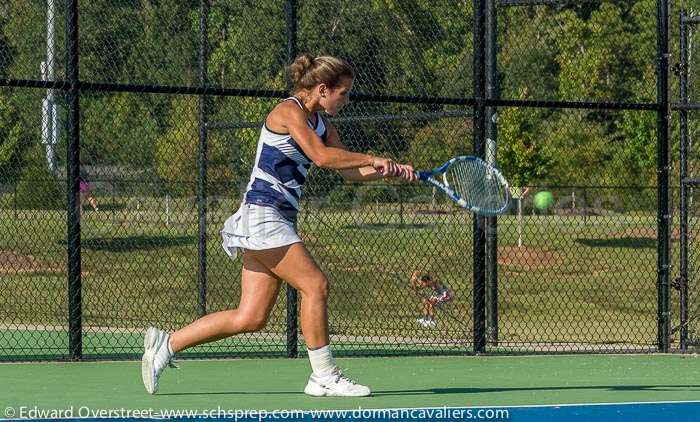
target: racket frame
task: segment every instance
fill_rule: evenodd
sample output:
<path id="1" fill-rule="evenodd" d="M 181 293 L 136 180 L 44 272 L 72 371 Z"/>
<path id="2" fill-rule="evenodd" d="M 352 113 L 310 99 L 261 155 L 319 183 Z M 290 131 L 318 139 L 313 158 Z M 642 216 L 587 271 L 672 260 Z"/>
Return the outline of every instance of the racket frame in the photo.
<path id="1" fill-rule="evenodd" d="M 426 170 L 416 171 L 417 177 L 422 181 L 429 183 L 442 191 L 461 207 L 480 215 L 489 216 L 494 216 L 502 213 L 507 209 L 510 201 L 510 188 L 507 180 L 499 170 L 494 166 L 478 157 L 472 156 L 460 156 L 451 159 L 442 165 L 431 170 Z M 450 186 L 446 179 L 446 173 L 449 167 L 457 161 L 475 161 L 486 168 L 488 173 L 496 177 L 504 188 L 506 198 L 502 207 L 497 210 L 486 210 L 470 204 L 453 189 Z M 437 175 L 442 175 L 443 182 L 436 179 Z"/>

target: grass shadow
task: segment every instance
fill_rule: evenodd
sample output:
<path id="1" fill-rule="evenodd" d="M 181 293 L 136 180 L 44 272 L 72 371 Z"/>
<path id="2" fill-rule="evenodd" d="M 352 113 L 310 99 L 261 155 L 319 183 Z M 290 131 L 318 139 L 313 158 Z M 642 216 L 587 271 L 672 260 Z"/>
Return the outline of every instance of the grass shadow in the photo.
<path id="1" fill-rule="evenodd" d="M 599 239 L 577 239 L 576 241 L 586 246 L 593 247 L 625 248 L 640 249 L 653 249 L 657 247 L 657 243 L 656 239 L 640 237 L 623 237 L 621 238 Z"/>
<path id="2" fill-rule="evenodd" d="M 176 247 L 196 243 L 196 236 L 156 236 L 138 235 L 133 236 L 114 238 L 103 237 L 91 238 L 81 240 L 81 247 L 90 250 L 116 252 L 127 252 L 137 250 L 153 250 Z M 62 239 L 59 243 L 65 245 L 68 243 Z"/>
<path id="3" fill-rule="evenodd" d="M 354 230 L 391 230 L 414 229 L 430 229 L 435 228 L 435 224 L 410 224 L 388 223 L 369 223 L 367 224 L 358 224 L 346 225 L 342 226 L 343 229 Z"/>

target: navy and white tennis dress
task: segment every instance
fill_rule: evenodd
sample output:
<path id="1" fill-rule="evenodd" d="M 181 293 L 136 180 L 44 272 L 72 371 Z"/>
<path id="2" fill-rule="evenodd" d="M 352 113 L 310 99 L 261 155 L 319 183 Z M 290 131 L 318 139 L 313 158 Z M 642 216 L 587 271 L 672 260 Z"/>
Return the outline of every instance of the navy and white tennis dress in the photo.
<path id="1" fill-rule="evenodd" d="M 221 232 L 223 241 L 222 245 L 227 254 L 234 260 L 240 249 L 263 250 L 289 245 L 301 241 L 295 227 L 302 187 L 312 163 L 291 135 L 278 133 L 271 130 L 264 123 L 258 140 L 255 164 L 242 202 L 237 212 L 227 219 Z M 326 138 L 326 128 L 321 115 L 317 112 L 315 122 L 308 121 L 309 125 L 325 144 Z M 284 101 L 294 101 L 303 109 L 302 105 L 297 98 L 291 97 Z"/>

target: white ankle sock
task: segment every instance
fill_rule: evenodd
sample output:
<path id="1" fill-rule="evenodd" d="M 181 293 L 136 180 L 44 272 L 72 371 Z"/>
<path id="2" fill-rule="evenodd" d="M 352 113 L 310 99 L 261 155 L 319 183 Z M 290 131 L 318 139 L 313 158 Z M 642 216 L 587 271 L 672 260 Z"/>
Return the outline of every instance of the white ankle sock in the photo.
<path id="1" fill-rule="evenodd" d="M 318 377 L 323 377 L 331 374 L 336 367 L 336 363 L 332 356 L 330 345 L 325 346 L 314 350 L 308 350 L 308 354 L 314 375 Z"/>

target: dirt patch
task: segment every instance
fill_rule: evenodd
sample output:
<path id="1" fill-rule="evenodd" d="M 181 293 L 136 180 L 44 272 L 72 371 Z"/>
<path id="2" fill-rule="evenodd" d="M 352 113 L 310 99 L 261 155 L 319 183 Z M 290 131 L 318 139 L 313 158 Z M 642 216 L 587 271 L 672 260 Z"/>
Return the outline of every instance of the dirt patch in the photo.
<path id="1" fill-rule="evenodd" d="M 506 266 L 515 267 L 527 270 L 556 267 L 560 265 L 564 262 L 564 258 L 559 252 L 546 250 L 524 246 L 520 247 L 514 246 L 506 246 L 498 248 L 498 264 Z"/>
<path id="2" fill-rule="evenodd" d="M 13 275 L 52 274 L 66 274 L 64 267 L 53 266 L 32 255 L 21 254 L 10 250 L 0 250 L 0 274 L 5 275 Z M 91 275 L 87 272 L 83 271 L 81 275 Z"/>

